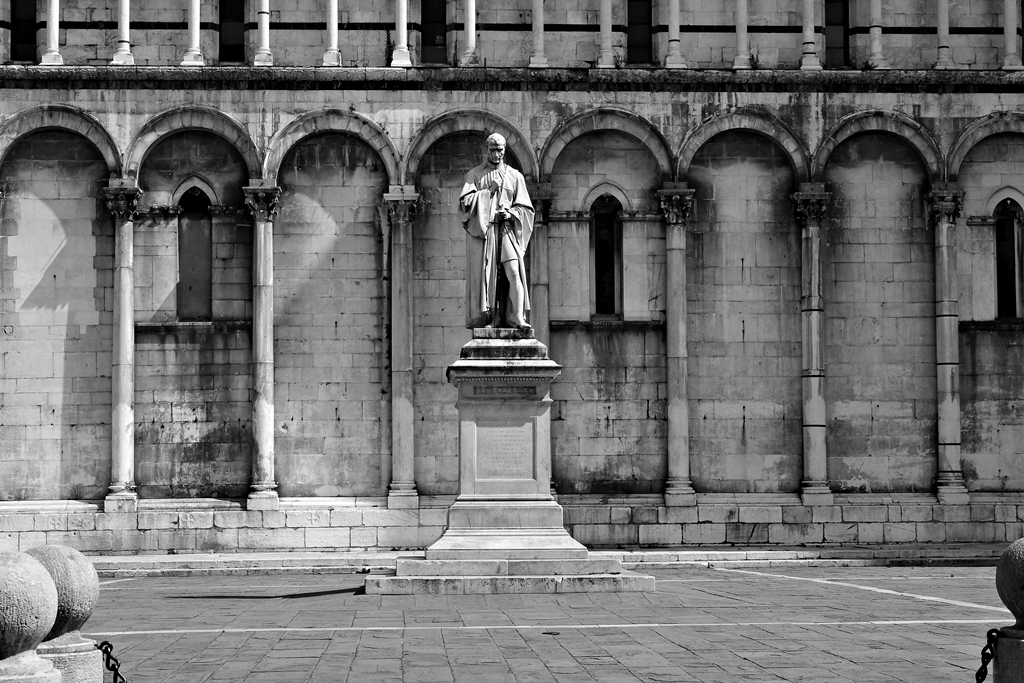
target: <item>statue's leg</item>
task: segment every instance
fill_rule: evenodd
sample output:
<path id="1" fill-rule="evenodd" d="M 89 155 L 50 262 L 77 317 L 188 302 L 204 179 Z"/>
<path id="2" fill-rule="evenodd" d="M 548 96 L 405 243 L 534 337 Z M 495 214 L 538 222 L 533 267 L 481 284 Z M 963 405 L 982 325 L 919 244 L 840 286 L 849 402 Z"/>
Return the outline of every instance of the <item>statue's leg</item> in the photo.
<path id="1" fill-rule="evenodd" d="M 509 327 L 517 328 L 526 326 L 524 304 L 525 286 L 520 277 L 520 265 L 518 260 L 510 260 L 503 263 L 505 274 L 509 283 L 508 294 L 505 316 L 506 323 Z"/>

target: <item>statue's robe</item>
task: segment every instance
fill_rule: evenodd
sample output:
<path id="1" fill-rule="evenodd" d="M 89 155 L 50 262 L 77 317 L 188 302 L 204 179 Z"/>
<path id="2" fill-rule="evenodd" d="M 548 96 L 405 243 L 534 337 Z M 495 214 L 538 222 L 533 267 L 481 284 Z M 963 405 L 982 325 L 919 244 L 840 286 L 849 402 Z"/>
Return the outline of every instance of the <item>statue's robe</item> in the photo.
<path id="1" fill-rule="evenodd" d="M 515 260 L 523 290 L 523 317 L 530 307 L 526 276 L 525 253 L 533 230 L 534 212 L 523 174 L 503 163 L 498 168 L 486 162 L 468 171 L 460 196 L 459 217 L 467 234 L 466 293 L 466 327 L 471 328 L 484 327 L 495 312 L 499 263 Z M 501 231 L 495 222 L 495 216 L 500 207 L 506 210 L 512 215 L 512 230 Z M 489 188 L 496 183 L 500 189 L 492 193 Z"/>

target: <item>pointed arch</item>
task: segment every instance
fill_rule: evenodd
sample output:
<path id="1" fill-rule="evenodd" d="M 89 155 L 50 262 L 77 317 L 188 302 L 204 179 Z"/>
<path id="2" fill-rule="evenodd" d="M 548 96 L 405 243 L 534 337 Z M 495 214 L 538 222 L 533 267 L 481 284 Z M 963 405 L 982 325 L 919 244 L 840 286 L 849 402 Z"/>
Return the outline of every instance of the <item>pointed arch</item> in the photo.
<path id="1" fill-rule="evenodd" d="M 241 123 L 220 111 L 208 107 L 190 106 L 176 108 L 162 113 L 151 119 L 141 128 L 129 146 L 125 159 L 124 172 L 126 177 L 137 178 L 140 165 L 148 154 L 159 141 L 168 135 L 188 130 L 201 130 L 217 134 L 234 146 L 244 159 L 250 178 L 259 178 L 262 171 L 262 164 L 259 151 L 248 132 Z"/>
<path id="2" fill-rule="evenodd" d="M 657 128 L 646 119 L 628 110 L 606 107 L 586 111 L 571 117 L 560 124 L 552 133 L 545 144 L 540 156 L 541 161 L 540 170 L 542 178 L 549 178 L 553 170 L 555 162 L 567 145 L 580 136 L 593 132 L 606 131 L 621 132 L 635 139 L 649 150 L 656 161 L 665 181 L 671 180 L 674 166 L 669 145 Z"/>
<path id="3" fill-rule="evenodd" d="M 954 183 L 957 179 L 961 165 L 969 152 L 978 144 L 988 137 L 999 134 L 1008 133 L 1024 134 L 1024 113 L 1018 112 L 995 112 L 972 122 L 962 131 L 953 145 L 948 158 L 946 166 L 947 177 Z"/>
<path id="4" fill-rule="evenodd" d="M 462 109 L 449 112 L 427 122 L 413 141 L 404 160 L 402 175 L 407 185 L 415 184 L 419 162 L 435 142 L 455 132 L 477 131 L 487 133 L 498 133 L 505 137 L 507 146 L 522 166 L 521 171 L 527 180 L 535 180 L 537 173 L 537 158 L 527 138 L 517 126 L 507 119 L 487 111 Z"/>
<path id="5" fill-rule="evenodd" d="M 703 122 L 686 134 L 678 155 L 677 178 L 684 178 L 694 157 L 703 145 L 720 133 L 735 130 L 752 132 L 768 138 L 786 152 L 798 183 L 809 179 L 809 161 L 806 146 L 793 130 L 777 117 L 759 109 L 741 108 L 727 111 L 714 116 Z"/>
<path id="6" fill-rule="evenodd" d="M 20 112 L 4 123 L 0 130 L 0 164 L 4 160 L 13 143 L 25 135 L 45 129 L 62 129 L 82 135 L 95 145 L 105 160 L 111 177 L 120 176 L 122 167 L 120 153 L 112 137 L 101 123 L 85 111 L 69 105 L 55 104 L 37 107 Z"/>
<path id="7" fill-rule="evenodd" d="M 373 121 L 358 113 L 332 109 L 304 114 L 287 125 L 275 135 L 271 141 L 263 169 L 263 177 L 276 183 L 281 164 L 287 154 L 298 142 L 309 136 L 324 133 L 333 132 L 352 135 L 362 140 L 374 150 L 385 166 L 390 185 L 400 184 L 399 157 L 394 144 L 385 131 Z"/>
<path id="8" fill-rule="evenodd" d="M 615 198 L 626 212 L 634 210 L 627 191 L 620 184 L 607 180 L 596 185 L 589 190 L 581 205 L 584 211 L 588 211 L 591 206 L 597 199 L 606 194 Z"/>
<path id="9" fill-rule="evenodd" d="M 918 154 L 927 169 L 931 181 L 941 181 L 944 177 L 944 166 L 941 152 L 934 138 L 926 128 L 911 118 L 897 112 L 873 110 L 855 113 L 845 117 L 835 124 L 824 137 L 814 156 L 811 167 L 812 181 L 819 181 L 823 178 L 824 169 L 833 151 L 845 140 L 855 135 L 866 132 L 883 132 L 895 135 L 906 141 Z"/>

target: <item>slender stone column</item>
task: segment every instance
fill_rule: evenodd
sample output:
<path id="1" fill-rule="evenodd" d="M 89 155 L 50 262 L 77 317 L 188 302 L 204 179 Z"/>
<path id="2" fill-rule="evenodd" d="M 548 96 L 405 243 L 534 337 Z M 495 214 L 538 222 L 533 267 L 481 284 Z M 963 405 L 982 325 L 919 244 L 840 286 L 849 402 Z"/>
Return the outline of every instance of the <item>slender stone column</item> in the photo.
<path id="1" fill-rule="evenodd" d="M 270 17 L 269 0 L 259 0 L 259 7 L 257 15 L 258 35 L 258 45 L 254 57 L 253 66 L 273 66 L 273 56 L 270 49 Z"/>
<path id="2" fill-rule="evenodd" d="M 544 38 L 545 40 L 544 15 L 544 0 L 533 0 L 532 19 L 533 43 L 533 53 L 530 60 L 529 67 L 534 68 L 544 68 L 548 66 L 548 61 L 545 55 Z"/>
<path id="3" fill-rule="evenodd" d="M 389 487 L 388 508 L 417 508 L 419 504 L 415 481 L 414 460 L 413 357 L 413 341 L 414 327 L 412 303 L 413 271 L 412 236 L 412 223 L 418 194 L 413 186 L 392 186 L 384 196 L 391 225 L 391 355 L 392 439 L 392 479 Z"/>
<path id="4" fill-rule="evenodd" d="M 1003 6 L 1004 10 L 1004 19 L 1003 23 L 1004 35 L 1004 56 L 1002 70 L 1019 70 L 1024 68 L 1019 54 L 1017 38 L 1018 13 L 1017 6 L 1019 0 L 1004 0 Z"/>
<path id="5" fill-rule="evenodd" d="M 274 424 L 274 363 L 273 344 L 274 340 L 273 241 L 273 222 L 281 192 L 281 188 L 268 184 L 259 183 L 244 188 L 246 203 L 254 217 L 253 290 L 253 435 L 252 478 L 247 505 L 248 509 L 277 510 L 279 503 L 275 478 Z"/>
<path id="6" fill-rule="evenodd" d="M 180 65 L 183 66 L 204 66 L 204 58 L 201 49 L 200 24 L 201 12 L 201 0 L 189 0 L 188 23 L 188 42 L 189 46 Z"/>
<path id="7" fill-rule="evenodd" d="M 826 438 L 826 411 L 824 395 L 824 357 L 821 232 L 821 223 L 826 216 L 831 193 L 826 192 L 823 183 L 802 183 L 799 192 L 793 194 L 797 218 L 802 224 L 801 296 L 803 427 L 803 474 L 801 488 L 803 505 L 833 505 L 833 497 L 828 484 Z"/>
<path id="8" fill-rule="evenodd" d="M 396 13 L 396 40 L 392 55 L 391 67 L 413 67 L 411 57 L 408 47 L 408 0 L 397 0 Z"/>
<path id="9" fill-rule="evenodd" d="M 686 68 L 686 64 L 681 51 L 680 30 L 680 0 L 668 0 L 668 27 L 667 50 L 664 64 L 665 68 Z"/>
<path id="10" fill-rule="evenodd" d="M 803 0 L 802 17 L 802 22 L 803 34 L 802 45 L 801 70 L 823 70 L 817 53 L 814 29 L 815 23 L 814 24 L 815 5 L 819 3 L 814 0 Z"/>
<path id="11" fill-rule="evenodd" d="M 599 26 L 600 30 L 599 37 L 599 57 L 597 65 L 598 68 L 615 68 L 615 57 L 612 45 L 612 0 L 601 0 L 600 5 L 600 9 Z"/>
<path id="12" fill-rule="evenodd" d="M 471 66 L 478 64 L 478 56 L 476 53 L 476 0 L 465 0 L 464 40 L 465 48 L 460 61 L 460 66 Z"/>
<path id="13" fill-rule="evenodd" d="M 883 54 L 882 41 L 882 9 L 881 0 L 871 0 L 870 5 L 870 26 L 869 30 L 870 44 L 870 51 L 869 62 L 874 65 L 874 69 L 889 69 L 888 65 Z"/>
<path id="14" fill-rule="evenodd" d="M 957 65 L 951 60 L 951 50 L 949 42 L 949 0 L 937 0 L 937 60 L 934 66 L 935 69 L 945 69 L 956 68 Z"/>
<path id="15" fill-rule="evenodd" d="M 130 0 L 118 0 L 118 33 L 117 48 L 112 58 L 111 65 L 134 65 L 134 58 L 131 51 L 130 34 Z"/>
<path id="16" fill-rule="evenodd" d="M 63 59 L 59 51 L 59 28 L 60 6 L 59 0 L 49 0 L 47 6 L 48 7 L 46 32 L 47 42 L 47 50 L 42 56 L 40 65 L 63 65 Z"/>
<path id="17" fill-rule="evenodd" d="M 338 6 L 338 0 L 327 0 L 328 8 L 326 27 L 327 31 L 328 47 L 325 52 L 323 57 L 322 66 L 341 66 L 341 59 L 340 52 L 338 48 L 338 27 L 339 23 Z"/>
<path id="18" fill-rule="evenodd" d="M 533 198 L 536 209 L 534 229 L 528 248 L 527 254 L 530 259 L 530 298 L 531 302 L 530 321 L 537 339 L 550 347 L 550 322 L 548 236 L 548 217 L 552 196 L 550 183 L 542 183 L 529 187 L 529 194 Z"/>
<path id="19" fill-rule="evenodd" d="M 689 438 L 687 324 L 686 260 L 686 224 L 692 212 L 694 189 L 688 189 L 685 183 L 670 183 L 657 192 L 666 226 L 666 286 L 667 368 L 668 476 L 665 486 L 665 505 L 670 506 L 696 506 L 696 497 L 690 477 Z"/>
<path id="20" fill-rule="evenodd" d="M 104 508 L 107 512 L 131 512 L 137 509 L 134 475 L 134 276 L 133 264 L 134 218 L 141 191 L 133 180 L 111 180 L 104 190 L 107 207 L 115 221 L 114 304 L 114 342 L 112 366 L 111 471 L 111 481 Z"/>
<path id="21" fill-rule="evenodd" d="M 732 67 L 734 69 L 747 69 L 751 68 L 751 58 L 749 49 L 748 26 L 748 0 L 735 0 L 735 13 L 736 53 Z"/>
<path id="22" fill-rule="evenodd" d="M 936 353 L 938 437 L 937 468 L 937 497 L 941 504 L 967 504 L 970 496 L 964 484 L 961 464 L 960 423 L 958 308 L 958 290 L 956 284 L 956 222 L 962 209 L 964 193 L 953 183 L 935 183 L 927 197 L 934 219 L 935 237 Z"/>

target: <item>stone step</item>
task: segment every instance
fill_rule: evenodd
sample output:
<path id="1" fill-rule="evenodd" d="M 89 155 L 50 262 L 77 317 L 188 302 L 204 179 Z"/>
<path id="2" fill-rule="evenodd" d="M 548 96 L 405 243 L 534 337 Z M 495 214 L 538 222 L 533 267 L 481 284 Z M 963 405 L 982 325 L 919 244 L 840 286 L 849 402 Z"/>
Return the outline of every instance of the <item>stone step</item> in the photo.
<path id="1" fill-rule="evenodd" d="M 622 571 L 621 561 L 612 558 L 590 559 L 529 559 L 507 560 L 503 559 L 477 560 L 425 560 L 417 558 L 399 558 L 395 566 L 398 577 L 417 576 L 530 576 L 615 574 Z"/>
<path id="2" fill-rule="evenodd" d="M 625 571 L 618 574 L 571 575 L 551 576 L 525 576 L 519 575 L 497 576 L 403 576 L 372 574 L 364 581 L 366 594 L 403 595 L 497 594 L 521 594 L 528 593 L 541 594 L 609 592 L 653 592 L 655 588 L 655 577 Z"/>

